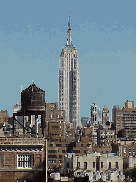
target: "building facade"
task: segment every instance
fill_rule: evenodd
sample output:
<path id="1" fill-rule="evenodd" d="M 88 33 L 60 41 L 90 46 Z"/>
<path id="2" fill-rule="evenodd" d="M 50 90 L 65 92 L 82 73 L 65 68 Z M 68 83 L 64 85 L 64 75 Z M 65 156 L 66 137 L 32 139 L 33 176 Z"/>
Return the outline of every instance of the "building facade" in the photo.
<path id="1" fill-rule="evenodd" d="M 53 103 L 45 102 L 45 123 L 47 131 L 47 136 L 50 140 L 53 139 L 51 140 L 55 139 L 54 140 L 59 138 L 61 141 L 65 139 L 66 135 L 65 117 L 65 111 L 61 110 L 58 110 L 58 104 L 57 102 Z"/>
<path id="2" fill-rule="evenodd" d="M 112 121 L 113 119 L 115 130 L 116 130 L 116 134 L 118 134 L 118 131 L 123 129 L 125 130 L 127 134 L 127 138 L 134 139 L 136 138 L 136 108 L 134 106 L 134 101 L 128 101 L 128 99 L 125 103 L 125 107 L 114 107 L 113 110 Z"/>
<path id="3" fill-rule="evenodd" d="M 65 110 L 66 112 L 66 123 L 70 123 L 69 122 L 73 124 L 73 128 L 77 128 L 79 125 L 80 121 L 80 74 L 79 63 L 79 59 L 77 55 L 77 49 L 73 46 L 71 37 L 70 20 L 70 16 L 69 18 L 69 28 L 67 32 L 68 37 L 66 46 L 62 50 L 60 57 L 60 61 L 59 80 L 59 104 L 60 110 Z"/>
<path id="4" fill-rule="evenodd" d="M 44 180 L 45 182 L 45 154 L 46 156 L 45 148 L 45 144 L 46 142 L 44 138 L 0 138 L 0 181 L 5 182 L 17 182 L 17 181 L 21 182 L 32 181 L 36 182 L 39 180 L 40 182 Z"/>
<path id="5" fill-rule="evenodd" d="M 111 146 L 113 144 L 111 143 L 115 143 L 116 139 L 115 141 L 115 130 L 101 129 L 103 130 L 99 129 L 98 132 L 98 136 L 97 134 L 98 140 L 98 145 L 101 147 L 107 146 Z"/>

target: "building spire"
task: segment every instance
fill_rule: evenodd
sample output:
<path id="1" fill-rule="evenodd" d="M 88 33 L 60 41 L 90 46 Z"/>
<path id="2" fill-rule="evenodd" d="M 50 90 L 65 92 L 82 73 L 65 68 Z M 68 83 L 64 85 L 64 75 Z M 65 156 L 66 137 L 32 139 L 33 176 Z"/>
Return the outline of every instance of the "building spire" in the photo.
<path id="1" fill-rule="evenodd" d="M 68 37 L 67 41 L 67 45 L 72 45 L 71 30 L 70 27 L 70 17 L 69 15 L 69 20 L 68 24 L 69 28 L 67 32 Z M 69 11 L 69 13 L 70 13 L 70 12 Z"/>
<path id="2" fill-rule="evenodd" d="M 69 18 L 69 24 L 68 22 L 69 26 L 69 31 L 70 29 L 70 15 Z"/>
<path id="3" fill-rule="evenodd" d="M 70 30 L 70 17 L 69 15 L 69 20 L 68 25 Z M 69 13 L 70 15 L 70 10 Z"/>

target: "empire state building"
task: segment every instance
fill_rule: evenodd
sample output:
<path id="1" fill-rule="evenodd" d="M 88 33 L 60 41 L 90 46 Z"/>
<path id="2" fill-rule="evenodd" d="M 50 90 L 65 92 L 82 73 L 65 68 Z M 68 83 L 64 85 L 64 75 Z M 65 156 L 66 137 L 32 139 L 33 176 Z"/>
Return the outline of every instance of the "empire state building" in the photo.
<path id="1" fill-rule="evenodd" d="M 80 120 L 80 74 L 79 63 L 79 59 L 77 55 L 77 49 L 73 46 L 72 42 L 70 24 L 70 16 L 69 18 L 69 24 L 68 22 L 69 27 L 67 33 L 67 42 L 65 48 L 63 48 L 60 57 L 60 61 L 59 80 L 59 104 L 60 110 L 65 110 L 66 112 L 66 124 L 68 124 L 70 122 L 75 129 L 79 126 Z"/>

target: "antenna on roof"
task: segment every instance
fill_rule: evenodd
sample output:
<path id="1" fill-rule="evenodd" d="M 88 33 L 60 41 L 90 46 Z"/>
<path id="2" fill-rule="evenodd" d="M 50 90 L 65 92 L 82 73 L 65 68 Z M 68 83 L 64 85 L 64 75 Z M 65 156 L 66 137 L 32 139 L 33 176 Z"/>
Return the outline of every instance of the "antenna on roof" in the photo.
<path id="1" fill-rule="evenodd" d="M 70 30 L 70 16 L 69 17 L 69 23 L 68 21 L 69 28 Z M 70 14 L 70 10 L 69 13 Z"/>

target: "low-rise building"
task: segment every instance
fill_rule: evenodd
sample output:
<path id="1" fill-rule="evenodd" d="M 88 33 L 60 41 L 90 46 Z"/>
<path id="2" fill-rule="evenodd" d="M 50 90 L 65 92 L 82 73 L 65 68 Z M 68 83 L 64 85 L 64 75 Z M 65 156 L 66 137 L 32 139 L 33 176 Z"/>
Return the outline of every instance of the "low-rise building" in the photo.
<path id="1" fill-rule="evenodd" d="M 117 156 L 117 155 L 113 153 L 109 153 L 103 154 L 102 155 L 99 153 L 88 153 L 87 155 L 79 156 L 73 155 L 73 169 L 74 171 L 79 169 L 80 170 L 88 170 L 94 172 L 98 171 L 103 172 L 107 171 L 108 170 L 116 170 L 118 172 L 122 172 L 123 174 L 123 157 Z"/>
<path id="2" fill-rule="evenodd" d="M 123 173 L 123 157 L 119 156 L 115 155 L 117 154 L 111 153 L 107 153 L 109 154 L 102 154 L 99 158 L 99 162 L 100 172 L 103 172 L 107 170 L 117 170 Z"/>
<path id="3" fill-rule="evenodd" d="M 10 182 L 25 181 L 37 181 L 37 177 L 39 174 L 39 182 L 41 179 L 41 181 L 45 180 L 45 154 L 46 156 L 45 147 L 45 139 L 43 138 L 0 138 L 0 180 L 3 182 L 7 182 L 12 181 Z"/>

